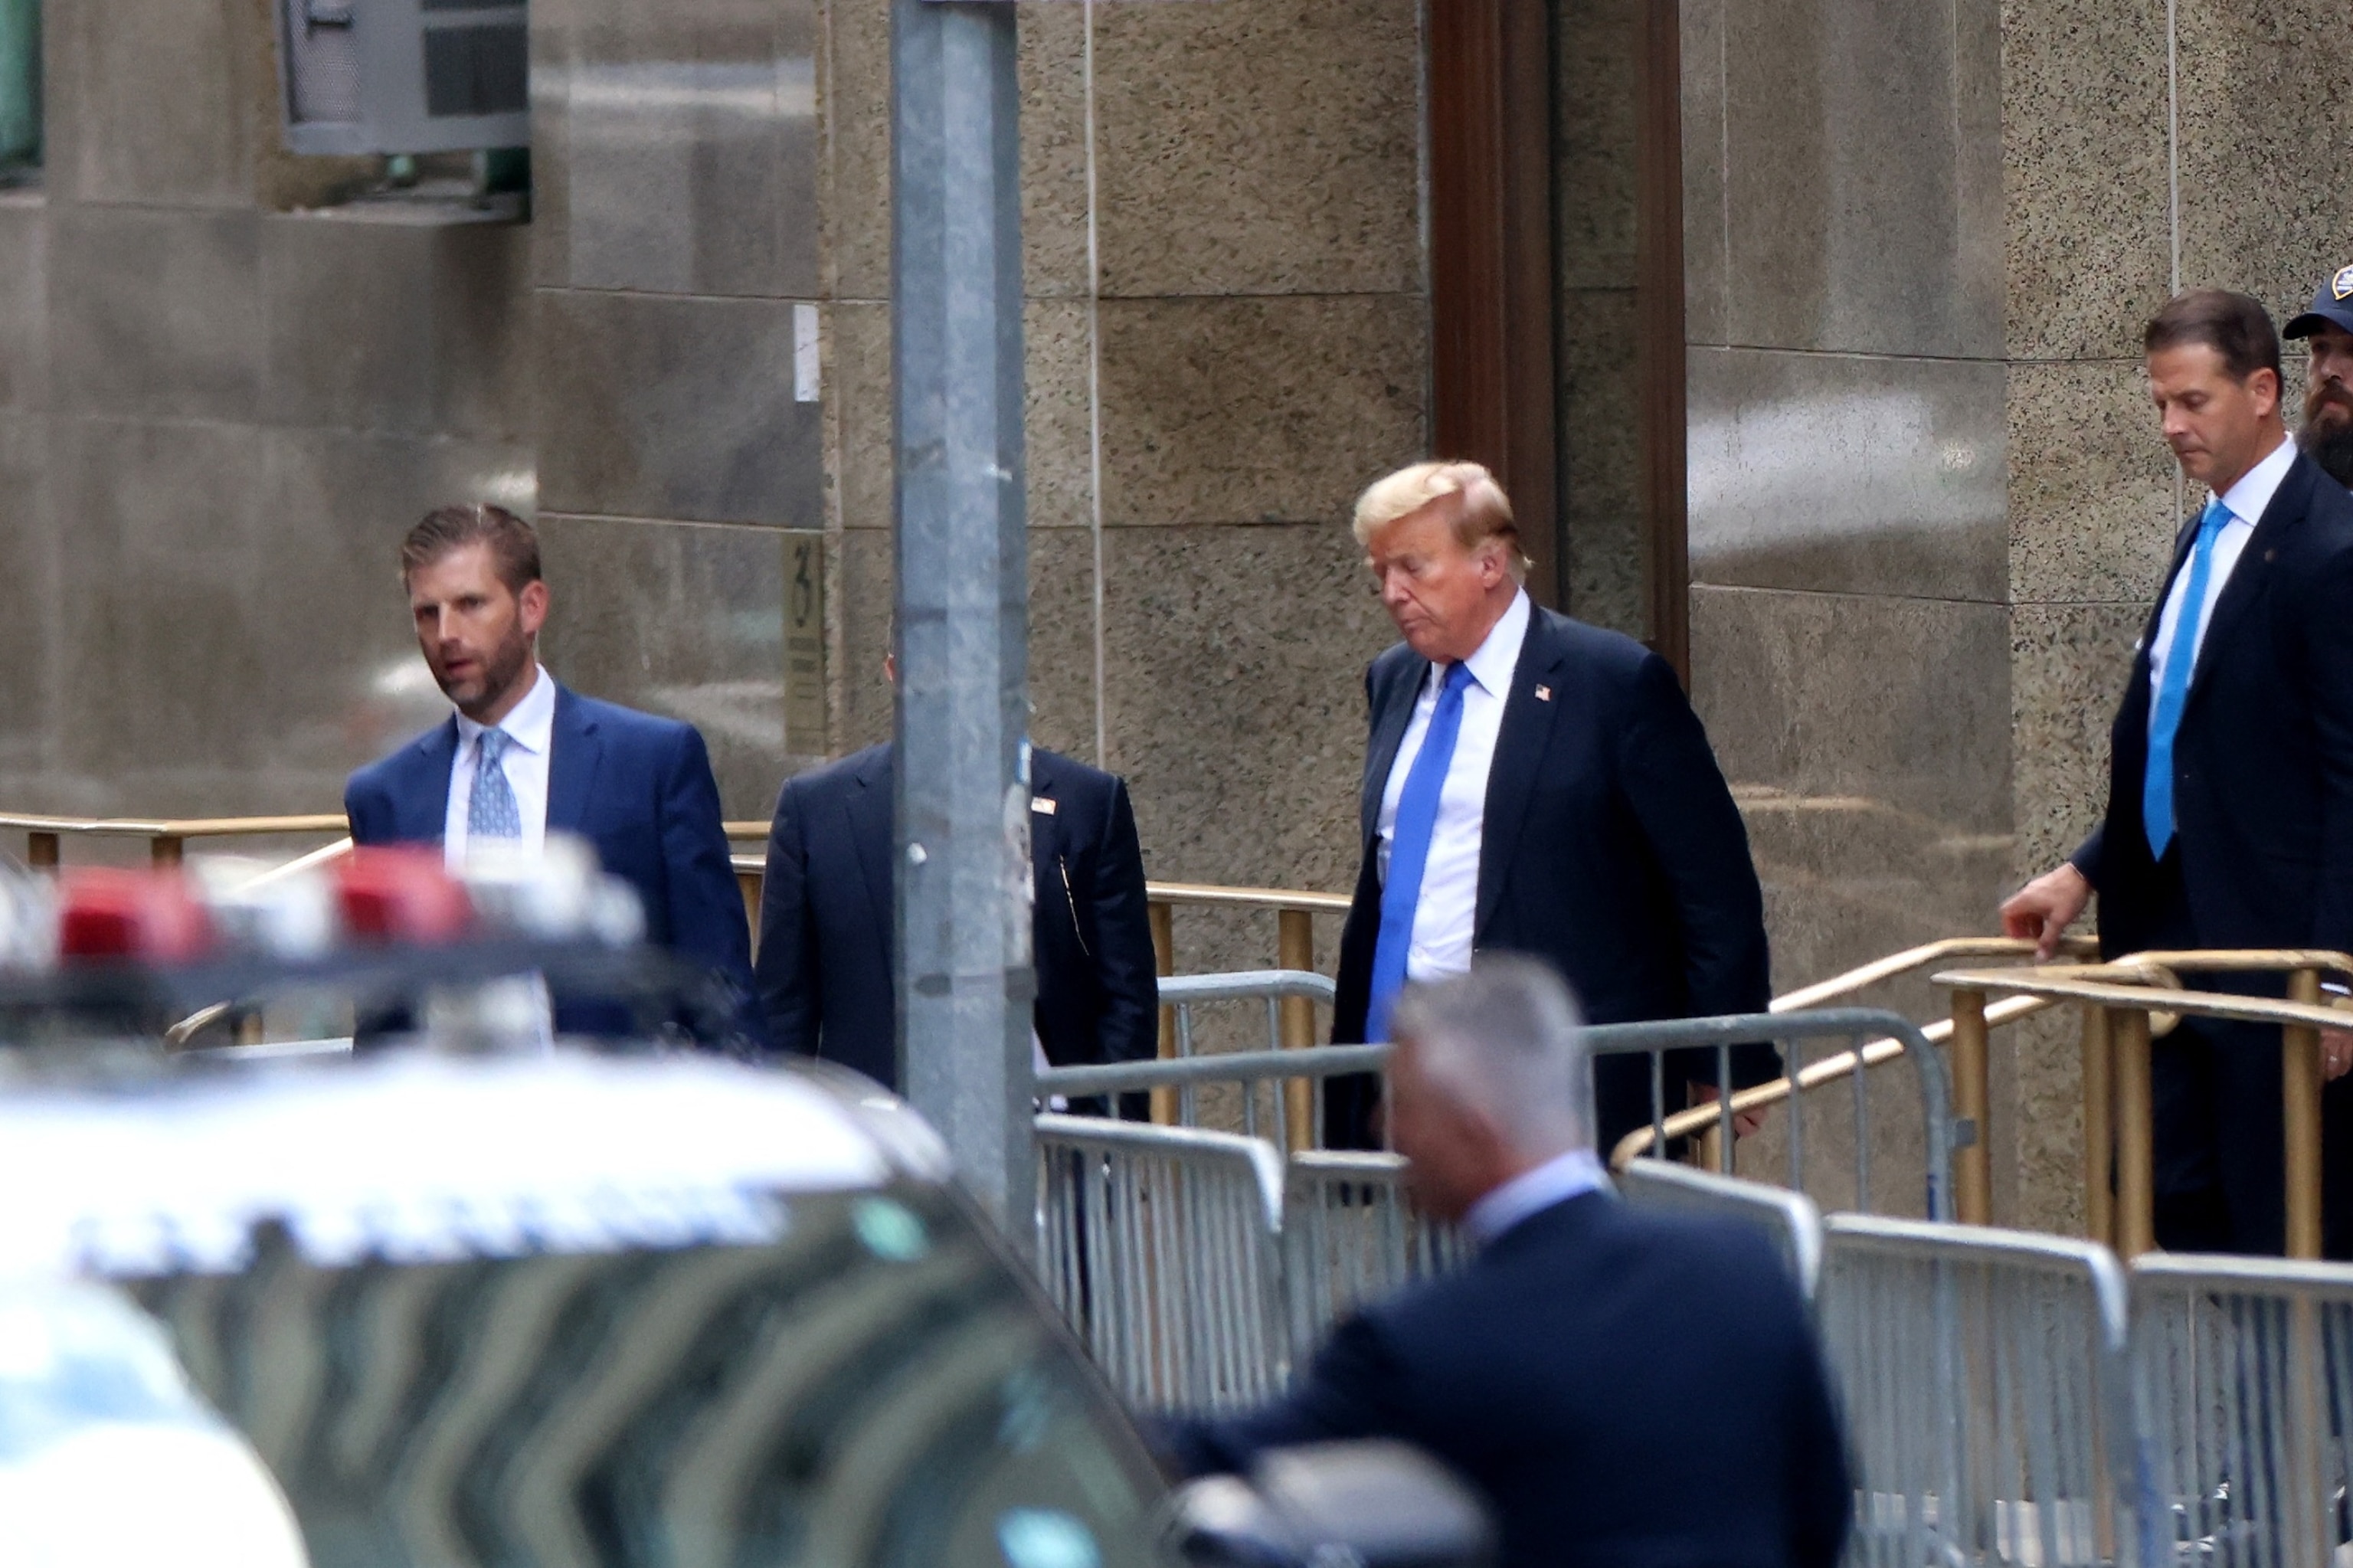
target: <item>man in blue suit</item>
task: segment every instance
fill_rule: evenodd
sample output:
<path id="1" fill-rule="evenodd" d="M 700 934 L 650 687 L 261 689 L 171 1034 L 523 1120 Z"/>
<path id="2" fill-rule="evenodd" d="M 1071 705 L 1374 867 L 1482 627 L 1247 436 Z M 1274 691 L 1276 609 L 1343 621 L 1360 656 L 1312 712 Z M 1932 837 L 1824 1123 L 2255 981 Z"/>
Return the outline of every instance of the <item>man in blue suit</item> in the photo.
<path id="1" fill-rule="evenodd" d="M 1480 959 L 1467 974 L 1406 991 L 1392 1012 L 1391 1125 L 1417 1204 L 1462 1227 L 1481 1248 L 1466 1269 L 1410 1289 L 1342 1323 L 1288 1395 L 1273 1406 L 1232 1419 L 1172 1424 L 1158 1434 L 1164 1453 L 1187 1474 L 1245 1470 L 1266 1449 L 1319 1441 L 1381 1437 L 1409 1441 L 1445 1462 L 1486 1496 L 1500 1533 L 1500 1568 L 1636 1563 L 1669 1568 L 1827 1568 L 1838 1560 L 1853 1502 L 1841 1437 L 1818 1349 L 1797 1287 L 1763 1235 L 1736 1223 L 1648 1213 L 1618 1202 L 1594 1150 L 1587 1063 L 1568 992 L 1539 961 L 1506 956 Z"/>
<path id="2" fill-rule="evenodd" d="M 1423 462 L 1378 481 L 1358 501 L 1353 527 L 1403 641 L 1377 658 L 1366 677 L 1371 732 L 1361 797 L 1361 871 L 1339 952 L 1334 1041 L 1381 1041 L 1399 987 L 1464 971 L 1474 951 L 1518 951 L 1544 958 L 1571 982 L 1596 1023 L 1761 1012 L 1771 999 L 1762 897 L 1741 817 L 1672 669 L 1637 641 L 1535 606 L 1522 585 L 1526 567 L 1508 498 L 1486 469 L 1472 462 Z M 1651 1118 L 1648 1063 L 1627 1055 L 1597 1063 L 1598 1131 L 1604 1147 Z M 1371 1141 L 1369 1079 L 1335 1085 L 1328 1124 L 1335 1142 Z M 1671 1061 L 1668 1093 L 1714 1093 L 1712 1053 Z M 1771 1078 L 1778 1065 L 1769 1045 L 1736 1053 L 1736 1087 Z"/>
<path id="3" fill-rule="evenodd" d="M 649 940 L 718 977 L 741 1010 L 750 996 L 748 927 L 721 817 L 719 796 L 702 736 L 691 726 L 580 696 L 558 685 L 538 663 L 534 648 L 551 602 L 531 524 L 496 505 L 472 504 L 437 509 L 408 533 L 399 560 L 420 649 L 436 680 L 457 710 L 450 719 L 350 778 L 344 800 L 353 840 L 360 844 L 441 844 L 455 866 L 472 846 L 495 845 L 534 854 L 551 832 L 575 834 L 591 842 L 606 871 L 628 882 L 642 901 Z M 612 1009 L 559 1009 L 554 1023 L 565 1032 L 607 1033 L 619 1022 Z"/>
<path id="4" fill-rule="evenodd" d="M 2244 295 L 2199 289 L 2168 301 L 2144 333 L 2148 387 L 2184 478 L 2207 487 L 2211 498 L 2179 533 L 2165 586 L 2143 630 L 2112 733 L 2105 818 L 2066 863 L 2030 883 L 2001 907 L 2007 932 L 2040 942 L 2045 958 L 2097 890 L 2102 953 L 2110 959 L 2154 948 L 2353 948 L 2353 498 L 2288 440 L 2282 416 L 2280 344 L 2262 304 Z M 2283 1066 L 2277 1030 L 2189 1019 L 2152 1047 L 2157 1241 L 2166 1249 L 2280 1254 L 2284 1246 Z M 2324 1033 L 2324 1251 L 2334 1258 L 2353 1254 L 2353 1035 Z M 2200 977 L 2208 988 L 2282 994 L 2276 978 Z"/>
<path id="5" fill-rule="evenodd" d="M 893 856 L 893 747 L 885 743 L 787 780 L 779 795 L 767 855 L 755 980 L 770 1039 L 777 1048 L 843 1063 L 890 1088 L 898 1086 Z M 1035 1035 L 1050 1064 L 1070 1065 L 1150 1058 L 1158 1044 L 1156 973 L 1138 833 L 1124 780 L 1050 751 L 1031 753 Z"/>

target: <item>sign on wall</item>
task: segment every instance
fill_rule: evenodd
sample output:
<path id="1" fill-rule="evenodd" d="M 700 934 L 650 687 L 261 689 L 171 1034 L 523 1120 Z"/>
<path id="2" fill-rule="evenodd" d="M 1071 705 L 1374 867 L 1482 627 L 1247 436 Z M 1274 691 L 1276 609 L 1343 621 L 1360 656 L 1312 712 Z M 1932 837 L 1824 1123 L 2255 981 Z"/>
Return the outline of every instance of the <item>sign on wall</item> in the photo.
<path id="1" fill-rule="evenodd" d="M 785 535 L 785 751 L 789 755 L 820 757 L 828 750 L 827 711 L 824 535 L 814 531 L 791 531 Z"/>

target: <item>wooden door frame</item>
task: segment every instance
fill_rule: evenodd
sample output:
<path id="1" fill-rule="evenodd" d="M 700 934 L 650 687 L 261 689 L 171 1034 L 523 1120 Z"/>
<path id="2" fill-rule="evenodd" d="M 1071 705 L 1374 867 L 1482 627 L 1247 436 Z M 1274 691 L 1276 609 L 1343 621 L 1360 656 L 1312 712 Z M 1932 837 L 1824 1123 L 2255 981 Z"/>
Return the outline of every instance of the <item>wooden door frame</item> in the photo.
<path id="1" fill-rule="evenodd" d="M 1552 606 L 1562 604 L 1557 461 L 1550 11 L 1547 0 L 1427 0 L 1433 448 L 1438 456 L 1478 461 L 1493 469 L 1513 500 L 1525 549 L 1534 563 L 1528 584 L 1535 598 Z"/>
<path id="2" fill-rule="evenodd" d="M 1555 113 L 1550 0 L 1426 0 L 1430 238 L 1432 448 L 1440 456 L 1470 458 L 1493 467 L 1515 503 L 1535 599 L 1557 608 L 1566 597 L 1563 437 L 1557 417 L 1560 321 L 1554 179 Z M 1651 643 L 1687 674 L 1688 587 L 1679 10 L 1677 0 L 1641 0 L 1637 82 L 1638 291 L 1641 464 Z"/>

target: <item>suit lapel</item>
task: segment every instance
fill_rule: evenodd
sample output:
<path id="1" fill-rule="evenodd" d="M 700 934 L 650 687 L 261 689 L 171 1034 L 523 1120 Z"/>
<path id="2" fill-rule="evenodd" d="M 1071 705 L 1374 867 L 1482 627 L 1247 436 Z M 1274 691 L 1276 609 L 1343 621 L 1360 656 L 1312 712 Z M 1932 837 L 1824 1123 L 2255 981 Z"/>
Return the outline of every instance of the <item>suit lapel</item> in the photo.
<path id="1" fill-rule="evenodd" d="M 883 747 L 856 777 L 856 787 L 844 800 L 845 826 L 861 870 L 872 909 L 876 910 L 887 949 L 895 951 L 895 911 L 892 862 L 894 852 L 892 748 Z"/>
<path id="2" fill-rule="evenodd" d="M 1031 813 L 1029 819 L 1033 864 L 1042 883 L 1061 848 L 1059 829 L 1060 802 L 1056 792 L 1059 781 L 1051 768 L 1042 766 L 1039 753 L 1032 752 Z M 1055 808 L 1051 810 L 1039 810 L 1039 802 Z"/>
<path id="3" fill-rule="evenodd" d="M 1386 785 L 1430 668 L 1429 662 L 1417 657 L 1409 662 L 1409 674 L 1400 673 L 1385 694 L 1384 705 L 1376 716 L 1368 747 L 1366 770 L 1362 789 L 1361 811 L 1362 842 L 1369 848 L 1375 840 Z"/>
<path id="4" fill-rule="evenodd" d="M 551 832 L 583 832 L 601 750 L 596 720 L 586 713 L 575 695 L 559 684 L 551 737 L 546 827 Z"/>
<path id="5" fill-rule="evenodd" d="M 1525 639 L 1513 674 L 1491 767 L 1482 815 L 1477 903 L 1473 927 L 1474 942 L 1493 916 L 1517 842 L 1560 704 L 1536 698 L 1535 689 L 1560 663 L 1565 652 L 1553 634 L 1550 612 L 1532 605 Z"/>
<path id="6" fill-rule="evenodd" d="M 449 790 L 458 742 L 457 722 L 454 716 L 421 738 L 416 752 L 414 782 L 394 792 L 398 805 L 394 834 L 400 842 L 440 843 L 446 840 Z"/>
<path id="7" fill-rule="evenodd" d="M 2313 467 L 2300 453 L 2291 465 L 2241 552 L 2204 631 L 2200 656 L 2194 664 L 2184 709 L 2195 702 L 2217 661 L 2211 654 L 2229 646 L 2236 624 L 2244 619 L 2267 586 L 2269 564 L 2282 537 L 2302 521 L 2309 504 Z"/>

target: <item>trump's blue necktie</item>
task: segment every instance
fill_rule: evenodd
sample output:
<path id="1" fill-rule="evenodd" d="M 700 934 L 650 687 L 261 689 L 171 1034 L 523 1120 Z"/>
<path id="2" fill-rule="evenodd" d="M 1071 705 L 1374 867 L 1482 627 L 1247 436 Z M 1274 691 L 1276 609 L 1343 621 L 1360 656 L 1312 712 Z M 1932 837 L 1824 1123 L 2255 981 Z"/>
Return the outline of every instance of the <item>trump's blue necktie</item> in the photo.
<path id="1" fill-rule="evenodd" d="M 1404 982 L 1416 911 L 1444 786 L 1460 732 L 1465 691 L 1471 679 L 1467 665 L 1458 661 L 1448 669 L 1422 745 L 1409 771 L 1397 807 L 1371 977 L 1366 1040 L 1386 1041 L 1389 1010 Z"/>
<path id="2" fill-rule="evenodd" d="M 494 727 L 484 731 L 479 739 L 477 765 L 470 797 L 467 830 L 469 839 L 518 839 L 521 835 L 519 807 L 502 766 L 502 757 L 512 737 Z"/>
<path id="3" fill-rule="evenodd" d="M 2153 709 L 2143 802 L 2145 831 L 2153 856 L 2161 859 L 2175 835 L 2173 754 L 2175 743 L 2191 680 L 2216 539 L 2232 515 L 2219 497 L 2210 501 L 2200 519 L 2187 573 L 2187 578 Z"/>

